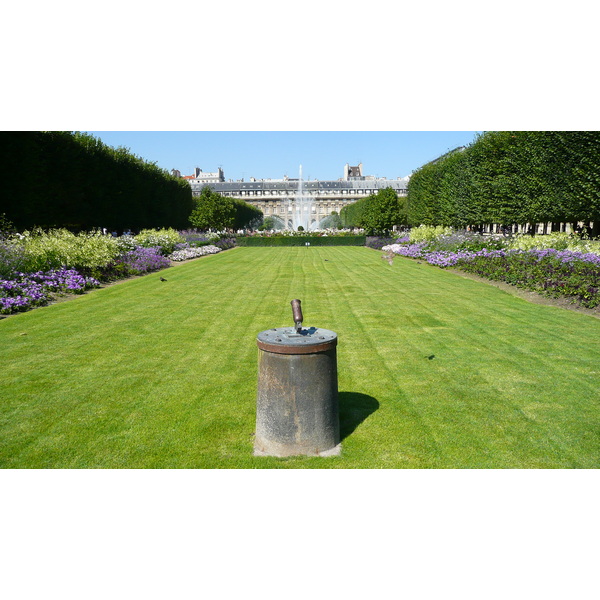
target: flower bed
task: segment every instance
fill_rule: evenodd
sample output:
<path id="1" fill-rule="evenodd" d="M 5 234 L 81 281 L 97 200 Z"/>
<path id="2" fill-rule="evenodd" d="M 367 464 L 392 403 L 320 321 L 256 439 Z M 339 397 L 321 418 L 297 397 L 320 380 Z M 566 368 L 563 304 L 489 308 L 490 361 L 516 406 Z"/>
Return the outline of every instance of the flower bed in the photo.
<path id="1" fill-rule="evenodd" d="M 488 278 L 512 284 L 521 288 L 541 293 L 554 298 L 566 297 L 587 308 L 593 308 L 600 305 L 600 255 L 563 250 L 546 249 L 524 251 L 518 250 L 498 251 L 487 253 L 479 253 L 474 256 L 461 258 L 455 265 L 462 270 Z"/>
<path id="2" fill-rule="evenodd" d="M 171 254 L 170 254 L 168 258 L 173 261 L 183 261 L 211 254 L 215 254 L 221 252 L 221 248 L 219 248 L 214 245 L 205 245 L 207 246 L 194 247 L 190 247 L 177 250 Z"/>
<path id="3" fill-rule="evenodd" d="M 304 237 L 308 236 L 315 237 L 330 237 L 334 236 L 338 237 L 364 235 L 364 229 L 356 228 L 348 229 L 325 228 L 327 229 L 312 229 L 308 231 L 304 230 L 296 231 L 287 229 L 275 230 L 251 231 L 247 231 L 241 230 L 237 232 L 237 237 L 267 238 L 288 237 Z"/>
<path id="4" fill-rule="evenodd" d="M 137 235 L 132 238 L 138 247 L 142 247 L 157 250 L 161 254 L 166 256 L 175 250 L 176 245 L 185 241 L 181 234 L 170 227 L 169 229 L 147 229 L 143 230 Z"/>
<path id="5" fill-rule="evenodd" d="M 217 247 L 222 250 L 233 248 L 237 245 L 237 241 L 235 237 L 225 237 L 215 241 L 213 245 Z"/>
<path id="6" fill-rule="evenodd" d="M 519 247 L 522 243 L 521 239 L 503 241 L 493 238 L 445 232 L 437 238 L 427 241 L 411 242 L 414 236 L 383 247 L 382 251 L 390 251 L 401 256 L 423 260 L 430 264 L 443 268 L 452 267 L 490 279 L 500 281 L 556 298 L 565 297 L 586 308 L 594 308 L 600 305 L 600 254 L 574 249 L 533 248 L 530 241 L 530 249 L 524 250 Z M 569 242 L 573 248 L 590 248 L 589 242 L 574 239 Z M 540 245 L 548 244 L 548 240 L 540 239 Z"/>
<path id="7" fill-rule="evenodd" d="M 382 247 L 387 246 L 393 243 L 397 238 L 382 237 L 378 236 L 367 236 L 365 242 L 366 247 L 378 250 L 382 249 Z"/>
<path id="8" fill-rule="evenodd" d="M 124 254 L 114 262 L 118 265 L 123 265 L 126 269 L 127 273 L 131 275 L 138 275 L 162 269 L 170 266 L 170 260 L 161 254 L 161 249 L 157 247 L 138 247 L 133 250 Z"/>
<path id="9" fill-rule="evenodd" d="M 28 310 L 35 307 L 46 305 L 52 298 L 69 293 L 81 294 L 85 291 L 100 286 L 100 282 L 90 277 L 84 277 L 72 269 L 59 269 L 46 272 L 40 271 L 31 274 L 17 273 L 9 280 L 0 280 L 0 314 L 8 314 Z"/>
<path id="10" fill-rule="evenodd" d="M 191 230 L 179 232 L 172 229 L 144 230 L 135 236 L 130 234 L 116 237 L 97 231 L 76 235 L 65 229 L 54 229 L 47 231 L 37 229 L 23 234 L 0 233 L 0 314 L 11 314 L 47 304 L 53 296 L 71 293 L 80 293 L 105 283 L 133 276 L 142 275 L 169 267 L 172 260 L 179 261 L 215 253 L 236 246 L 235 238 L 220 234 L 205 234 Z"/>

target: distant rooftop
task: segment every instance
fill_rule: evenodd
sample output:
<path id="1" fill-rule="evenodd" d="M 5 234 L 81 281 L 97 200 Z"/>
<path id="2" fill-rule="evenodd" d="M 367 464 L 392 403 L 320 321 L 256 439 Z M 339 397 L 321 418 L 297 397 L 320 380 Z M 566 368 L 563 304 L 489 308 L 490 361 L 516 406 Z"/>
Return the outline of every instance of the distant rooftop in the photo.
<path id="1" fill-rule="evenodd" d="M 371 175 L 363 175 L 362 163 L 356 166 L 350 166 L 347 162 L 344 168 L 344 177 L 336 180 L 323 180 L 313 179 L 303 180 L 303 185 L 306 187 L 310 185 L 320 187 L 337 187 L 334 184 L 345 182 L 351 182 L 356 185 L 361 182 L 368 183 L 365 187 L 369 188 L 374 187 L 381 187 L 372 183 L 384 181 L 390 184 L 393 182 L 407 182 L 410 176 L 387 180 L 385 177 L 378 177 Z M 300 179 L 298 178 L 291 178 L 286 175 L 282 179 L 267 178 L 257 179 L 251 176 L 246 182 L 243 178 L 235 181 L 230 178 L 226 183 L 223 170 L 220 166 L 217 172 L 213 173 L 205 173 L 197 166 L 194 175 L 188 175 L 182 176 L 178 170 L 172 169 L 172 174 L 187 180 L 214 180 L 210 184 L 219 184 L 220 190 L 223 183 L 236 184 L 241 184 L 250 183 L 255 184 L 259 183 L 268 184 L 286 184 L 285 188 L 272 188 L 275 189 L 289 189 L 289 184 L 293 184 L 295 189 Z M 251 189 L 258 189 L 254 187 Z"/>

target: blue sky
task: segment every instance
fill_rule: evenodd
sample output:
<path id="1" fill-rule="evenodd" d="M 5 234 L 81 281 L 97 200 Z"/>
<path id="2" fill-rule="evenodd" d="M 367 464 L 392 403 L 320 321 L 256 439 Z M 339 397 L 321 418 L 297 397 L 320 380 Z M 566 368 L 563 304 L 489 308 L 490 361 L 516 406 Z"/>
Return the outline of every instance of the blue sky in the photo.
<path id="1" fill-rule="evenodd" d="M 222 167 L 226 179 L 272 178 L 297 177 L 301 164 L 304 179 L 334 180 L 343 176 L 345 164 L 356 165 L 362 162 L 364 174 L 392 179 L 408 175 L 425 163 L 456 147 L 472 143 L 478 133 L 474 131 L 407 131 L 403 132 L 335 131 L 215 131 L 197 132 L 175 131 L 88 131 L 109 146 L 127 148 L 134 154 L 167 170 L 178 169 L 184 175 L 190 175 L 196 166 L 208 173 Z"/>

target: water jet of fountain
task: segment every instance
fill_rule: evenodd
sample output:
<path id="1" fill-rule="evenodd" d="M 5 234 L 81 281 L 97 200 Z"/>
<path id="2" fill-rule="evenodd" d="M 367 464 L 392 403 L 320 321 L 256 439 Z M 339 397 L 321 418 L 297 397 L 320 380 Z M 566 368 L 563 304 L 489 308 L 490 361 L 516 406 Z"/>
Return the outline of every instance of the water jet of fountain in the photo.
<path id="1" fill-rule="evenodd" d="M 298 188 L 292 204 L 289 204 L 292 208 L 291 216 L 293 229 L 297 231 L 298 227 L 302 226 L 306 232 L 309 230 L 313 204 L 313 199 L 311 195 L 304 192 L 302 169 L 302 165 L 299 166 L 299 175 Z"/>

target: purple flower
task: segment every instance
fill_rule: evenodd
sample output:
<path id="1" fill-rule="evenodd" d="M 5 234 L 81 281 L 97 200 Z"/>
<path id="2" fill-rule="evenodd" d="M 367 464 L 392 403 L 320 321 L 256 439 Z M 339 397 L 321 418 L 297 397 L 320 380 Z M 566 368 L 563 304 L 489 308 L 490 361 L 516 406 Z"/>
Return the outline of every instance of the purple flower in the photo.
<path id="1" fill-rule="evenodd" d="M 159 270 L 170 266 L 170 261 L 167 257 L 160 255 L 160 248 L 154 247 L 149 248 L 137 247 L 137 248 L 122 255 L 115 263 L 122 265 L 133 274 L 139 274 Z"/>
<path id="2" fill-rule="evenodd" d="M 59 269 L 46 272 L 39 271 L 34 273 L 26 274 L 21 272 L 15 273 L 11 280 L 0 280 L 0 313 L 7 314 L 24 310 L 47 304 L 53 294 L 70 293 L 83 293 L 85 290 L 100 286 L 99 282 L 92 278 L 85 278 L 73 269 Z"/>

